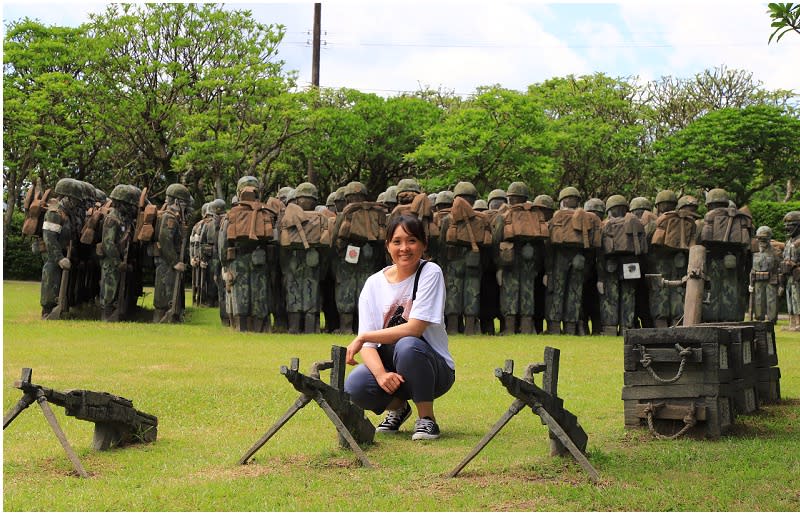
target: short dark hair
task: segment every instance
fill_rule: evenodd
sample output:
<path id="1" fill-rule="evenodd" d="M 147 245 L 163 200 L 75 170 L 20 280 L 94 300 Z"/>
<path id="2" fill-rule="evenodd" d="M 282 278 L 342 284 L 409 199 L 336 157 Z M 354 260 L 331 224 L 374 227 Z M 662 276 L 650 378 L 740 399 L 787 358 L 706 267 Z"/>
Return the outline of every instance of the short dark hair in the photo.
<path id="1" fill-rule="evenodd" d="M 423 223 L 414 215 L 404 214 L 392 218 L 388 224 L 386 234 L 386 245 L 389 244 L 398 226 L 402 226 L 405 231 L 410 235 L 415 237 L 426 245 L 428 244 L 427 235 Z"/>

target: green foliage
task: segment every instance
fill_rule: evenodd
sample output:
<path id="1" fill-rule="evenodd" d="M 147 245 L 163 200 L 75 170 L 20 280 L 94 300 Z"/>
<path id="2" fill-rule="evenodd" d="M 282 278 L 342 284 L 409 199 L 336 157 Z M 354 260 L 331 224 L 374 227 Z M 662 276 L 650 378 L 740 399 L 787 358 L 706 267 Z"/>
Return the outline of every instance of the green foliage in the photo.
<path id="1" fill-rule="evenodd" d="M 771 27 L 776 28 L 769 38 L 768 43 L 772 43 L 773 37 L 777 43 L 787 32 L 794 31 L 800 34 L 800 4 L 784 3 L 768 3 L 768 12 L 772 20 Z"/>
<path id="2" fill-rule="evenodd" d="M 16 212 L 13 216 L 9 227 L 9 231 L 6 235 L 7 239 L 6 244 L 5 253 L 3 257 L 3 279 L 30 280 L 34 280 L 38 281 L 41 277 L 42 269 L 42 261 L 39 256 L 32 253 L 31 245 L 33 240 L 29 237 L 23 236 L 21 231 L 24 218 L 24 213 Z"/>
<path id="3" fill-rule="evenodd" d="M 540 136 L 545 127 L 541 106 L 531 96 L 496 86 L 478 89 L 474 97 L 455 107 L 449 112 L 442 122 L 432 127 L 425 133 L 424 142 L 406 156 L 420 172 L 420 176 L 429 191 L 437 191 L 451 187 L 460 181 L 471 181 L 483 194 L 519 179 L 526 181 L 534 191 L 550 191 L 553 185 L 551 173 L 552 165 L 543 148 L 544 142 Z"/>
<path id="4" fill-rule="evenodd" d="M 655 154 L 651 169 L 652 173 L 674 189 L 709 189 L 722 186 L 732 195 L 732 199 L 740 206 L 748 203 L 753 194 L 775 184 L 800 177 L 800 147 L 797 143 L 800 132 L 800 120 L 783 109 L 767 105 L 757 105 L 740 109 L 730 108 L 713 111 L 691 123 L 683 130 L 657 141 L 654 146 Z"/>
<path id="5" fill-rule="evenodd" d="M 791 211 L 800 210 L 800 201 L 787 202 L 754 201 L 747 205 L 752 215 L 755 228 L 764 225 L 769 226 L 773 231 L 773 239 L 780 241 L 786 241 L 786 235 L 784 230 L 783 219 L 786 214 Z"/>
<path id="6" fill-rule="evenodd" d="M 628 197 L 644 194 L 645 185 L 641 171 L 647 151 L 644 121 L 649 117 L 649 109 L 633 102 L 634 91 L 631 85 L 622 80 L 612 79 L 602 74 L 596 74 L 591 76 L 555 78 L 529 87 L 528 91 L 542 107 L 547 118 L 544 135 L 547 141 L 548 155 L 554 162 L 554 187 L 551 191 L 557 191 L 567 186 L 576 186 L 585 198 L 594 197 L 605 198 L 612 194 L 622 194 Z"/>
<path id="7" fill-rule="evenodd" d="M 717 440 L 655 440 L 645 429 L 624 430 L 621 394 L 623 379 L 622 338 L 556 336 L 450 337 L 450 346 L 458 368 L 456 384 L 435 405 L 443 437 L 433 442 L 411 442 L 409 420 L 397 435 L 376 435 L 375 444 L 364 449 L 375 468 L 361 468 L 351 450 L 339 446 L 332 423 L 314 402 L 299 411 L 255 456 L 255 462 L 244 467 L 236 464 L 241 455 L 283 415 L 299 396 L 278 370 L 296 356 L 304 373 L 313 362 L 329 358 L 331 346 L 347 344 L 347 337 L 328 335 L 247 334 L 220 327 L 216 310 L 189 308 L 185 324 L 165 325 L 68 320 L 53 322 L 39 320 L 37 283 L 4 282 L 3 409 L 7 412 L 22 395 L 12 384 L 23 366 L 33 368 L 33 381 L 60 390 L 79 388 L 108 392 L 131 399 L 136 408 L 160 417 L 157 442 L 104 452 L 91 451 L 93 424 L 65 416 L 63 408 L 53 407 L 58 421 L 91 477 L 85 480 L 75 477 L 68 459 L 37 406 L 31 406 L 16 418 L 3 434 L 3 507 L 5 511 L 228 511 L 487 511 L 743 511 L 796 511 L 800 480 L 800 404 L 800 333 L 776 332 L 783 401 L 751 416 L 737 417 L 733 433 Z M 528 408 L 518 413 L 455 479 L 444 477 L 467 455 L 511 405 L 512 399 L 491 373 L 512 358 L 519 376 L 527 364 L 541 361 L 546 344 L 561 349 L 558 394 L 589 436 L 588 458 L 600 474 L 601 483 L 594 486 L 573 459 L 549 457 L 548 430 Z M 368 412 L 373 424 L 383 418 Z"/>

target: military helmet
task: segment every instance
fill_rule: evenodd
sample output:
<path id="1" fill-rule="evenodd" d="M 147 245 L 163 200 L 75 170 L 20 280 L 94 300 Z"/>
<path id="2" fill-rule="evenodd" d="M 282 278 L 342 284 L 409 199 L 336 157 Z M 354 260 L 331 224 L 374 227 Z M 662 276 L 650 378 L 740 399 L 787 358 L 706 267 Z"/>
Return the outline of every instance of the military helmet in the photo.
<path id="1" fill-rule="evenodd" d="M 558 197 L 559 202 L 568 197 L 576 197 L 580 198 L 580 194 L 576 187 L 569 186 L 561 190 Z"/>
<path id="2" fill-rule="evenodd" d="M 93 195 L 95 200 L 102 203 L 105 203 L 107 199 L 107 196 L 104 191 L 96 187 L 93 187 Z"/>
<path id="3" fill-rule="evenodd" d="M 211 213 L 219 215 L 225 212 L 226 205 L 224 199 L 216 199 L 211 201 L 209 205 L 209 210 Z"/>
<path id="4" fill-rule="evenodd" d="M 601 199 L 597 198 L 590 198 L 585 202 L 583 210 L 591 212 L 598 213 L 601 218 L 605 215 L 605 203 Z"/>
<path id="5" fill-rule="evenodd" d="M 688 195 L 684 195 L 679 198 L 677 202 L 676 209 L 680 209 L 687 206 L 692 206 L 697 207 L 699 204 L 698 200 L 694 196 Z"/>
<path id="6" fill-rule="evenodd" d="M 346 186 L 342 186 L 336 189 L 335 193 L 334 202 L 339 201 L 344 201 L 345 199 L 345 192 Z"/>
<path id="7" fill-rule="evenodd" d="M 652 205 L 649 199 L 645 197 L 634 197 L 630 202 L 629 208 L 633 211 L 634 210 L 639 209 L 652 210 Z"/>
<path id="8" fill-rule="evenodd" d="M 727 193 L 724 189 L 720 188 L 715 188 L 710 190 L 706 193 L 705 200 L 706 205 L 713 203 L 723 203 L 727 205 L 729 202 L 729 198 Z"/>
<path id="9" fill-rule="evenodd" d="M 317 187 L 313 184 L 309 182 L 303 182 L 295 188 L 295 198 L 304 197 L 308 197 L 318 200 L 318 192 Z"/>
<path id="10" fill-rule="evenodd" d="M 488 204 L 486 200 L 481 199 L 477 199 L 474 203 L 472 208 L 476 211 L 483 211 L 488 210 Z"/>
<path id="11" fill-rule="evenodd" d="M 447 190 L 439 192 L 436 197 L 435 205 L 452 205 L 454 201 L 455 193 Z"/>
<path id="12" fill-rule="evenodd" d="M 387 188 L 385 192 L 385 197 L 384 201 L 390 203 L 397 203 L 397 198 L 398 186 L 392 185 Z"/>
<path id="13" fill-rule="evenodd" d="M 513 195 L 525 197 L 527 199 L 530 195 L 530 191 L 528 187 L 525 183 L 520 181 L 516 181 L 511 183 L 508 187 L 506 191 L 507 195 Z"/>
<path id="14" fill-rule="evenodd" d="M 205 217 L 209 212 L 209 210 L 210 202 L 205 202 L 201 207 L 201 216 Z"/>
<path id="15" fill-rule="evenodd" d="M 260 184 L 257 178 L 253 176 L 244 176 L 239 179 L 237 183 L 237 193 L 240 194 L 245 187 L 254 187 L 257 191 L 260 190 Z"/>
<path id="16" fill-rule="evenodd" d="M 329 194 L 326 199 L 326 206 L 331 206 L 335 205 L 334 201 L 336 196 L 336 192 L 334 191 Z"/>
<path id="17" fill-rule="evenodd" d="M 166 190 L 166 196 L 175 198 L 186 202 L 191 204 L 191 195 L 188 189 L 183 184 L 177 183 L 173 183 L 168 186 Z"/>
<path id="18" fill-rule="evenodd" d="M 376 201 L 378 203 L 384 203 L 385 201 L 386 196 L 386 192 L 382 192 L 377 196 Z"/>
<path id="19" fill-rule="evenodd" d="M 284 199 L 287 198 L 289 193 L 292 189 L 291 187 L 287 186 L 280 188 L 277 193 L 277 197 L 280 199 Z"/>
<path id="20" fill-rule="evenodd" d="M 368 195 L 367 189 L 364 184 L 358 181 L 352 181 L 345 186 L 344 194 L 346 198 L 349 195 L 359 194 Z"/>
<path id="21" fill-rule="evenodd" d="M 418 183 L 415 179 L 406 178 L 400 180 L 397 186 L 397 193 L 410 192 L 420 193 L 421 189 Z"/>
<path id="22" fill-rule="evenodd" d="M 507 196 L 505 191 L 501 189 L 494 189 L 489 193 L 488 198 L 489 203 L 493 200 L 497 199 L 501 199 L 506 200 Z"/>
<path id="23" fill-rule="evenodd" d="M 56 184 L 54 189 L 57 196 L 67 196 L 79 200 L 83 199 L 84 195 L 82 186 L 80 181 L 72 178 L 61 178 Z"/>
<path id="24" fill-rule="evenodd" d="M 608 212 L 612 207 L 623 206 L 628 207 L 628 203 L 623 195 L 616 194 L 610 196 L 606 201 L 605 207 Z"/>
<path id="25" fill-rule="evenodd" d="M 138 206 L 139 199 L 141 192 L 137 187 L 130 185 L 122 184 L 114 187 L 109 197 L 113 200 L 126 203 L 134 206 Z"/>
<path id="26" fill-rule="evenodd" d="M 555 208 L 555 203 L 551 196 L 544 194 L 542 194 L 535 197 L 532 206 L 537 207 L 554 210 Z"/>
<path id="27" fill-rule="evenodd" d="M 288 202 L 297 199 L 296 188 L 293 188 L 287 193 L 286 200 Z"/>
<path id="28" fill-rule="evenodd" d="M 800 223 L 800 211 L 794 210 L 796 211 L 791 211 L 786 214 L 783 219 L 784 224 L 785 223 Z"/>
<path id="29" fill-rule="evenodd" d="M 662 190 L 657 193 L 655 200 L 655 204 L 657 205 L 663 202 L 670 202 L 677 203 L 678 199 L 675 193 L 671 190 Z"/>
<path id="30" fill-rule="evenodd" d="M 471 182 L 465 181 L 460 181 L 455 185 L 453 192 L 454 196 L 469 196 L 478 197 L 478 193 L 476 188 Z"/>
<path id="31" fill-rule="evenodd" d="M 759 226 L 756 232 L 756 238 L 762 238 L 771 239 L 773 235 L 773 233 L 772 229 L 768 226 Z"/>

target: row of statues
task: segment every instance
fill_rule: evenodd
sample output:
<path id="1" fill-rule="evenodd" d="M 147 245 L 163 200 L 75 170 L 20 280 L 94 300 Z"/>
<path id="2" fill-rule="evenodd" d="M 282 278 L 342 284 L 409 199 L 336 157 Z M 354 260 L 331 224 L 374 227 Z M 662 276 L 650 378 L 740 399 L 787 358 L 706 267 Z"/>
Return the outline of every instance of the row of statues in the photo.
<path id="1" fill-rule="evenodd" d="M 222 323 L 241 331 L 307 333 L 320 332 L 322 312 L 325 330 L 349 334 L 357 330 L 357 298 L 367 277 L 390 263 L 383 243 L 388 219 L 399 214 L 414 214 L 423 220 L 429 236 L 427 256 L 443 268 L 447 292 L 445 318 L 449 333 L 494 334 L 497 319 L 502 334 L 616 334 L 633 327 L 665 327 L 680 323 L 689 246 L 700 243 L 706 247 L 704 321 L 734 321 L 746 318 L 776 320 L 778 298 L 785 289 L 791 329 L 800 330 L 800 212 L 792 211 L 783 218 L 788 242 L 774 242 L 769 226 L 754 228 L 748 211 L 734 206 L 723 189 L 715 188 L 706 193 L 706 216 L 698 215 L 699 200 L 688 195 L 679 198 L 669 190 L 659 192 L 653 205 L 644 196 L 628 200 L 620 195 L 583 201 L 576 187 L 563 188 L 555 200 L 546 194 L 533 197 L 524 182 L 512 182 L 506 190 L 494 189 L 484 201 L 470 182 L 460 182 L 451 190 L 426 195 L 414 179 L 404 179 L 370 201 L 365 185 L 354 181 L 330 194 L 321 206 L 317 189 L 311 182 L 280 189 L 275 197 L 264 196 L 255 176 L 241 177 L 229 211 L 221 198 L 202 205 L 202 218 L 189 229 L 188 222 L 194 200 L 183 184 L 170 184 L 161 207 L 151 204 L 145 192 L 132 185 L 118 185 L 108 197 L 86 182 L 65 178 L 56 183 L 53 199 L 48 192 L 31 192 L 25 200 L 27 219 L 22 231 L 35 237 L 33 250 L 43 256 L 41 301 L 43 318 L 56 318 L 67 309 L 85 303 L 98 305 L 103 321 L 129 319 L 143 290 L 143 274 L 150 266 L 154 271 L 153 322 L 177 322 L 183 319 L 184 282 L 191 282 L 193 304 L 218 307 Z"/>

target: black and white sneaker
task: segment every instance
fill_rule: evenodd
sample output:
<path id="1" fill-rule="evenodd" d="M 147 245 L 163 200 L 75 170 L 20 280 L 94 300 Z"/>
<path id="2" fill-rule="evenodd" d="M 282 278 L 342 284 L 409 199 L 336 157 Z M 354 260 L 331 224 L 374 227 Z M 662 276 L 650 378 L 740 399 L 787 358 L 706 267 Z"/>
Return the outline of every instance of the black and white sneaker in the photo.
<path id="1" fill-rule="evenodd" d="M 416 420 L 414 433 L 412 435 L 412 440 L 430 440 L 439 438 L 440 434 L 440 430 L 438 424 L 433 420 L 428 417 L 424 417 Z"/>
<path id="2" fill-rule="evenodd" d="M 389 411 L 385 419 L 377 426 L 376 431 L 380 432 L 391 433 L 397 432 L 403 423 L 410 417 L 412 410 L 410 405 L 407 401 L 403 408 L 397 410 Z"/>

